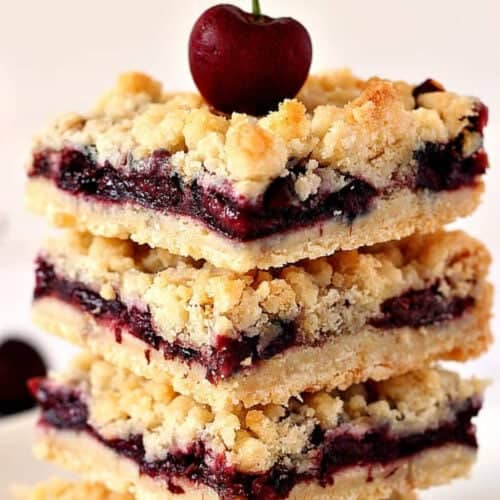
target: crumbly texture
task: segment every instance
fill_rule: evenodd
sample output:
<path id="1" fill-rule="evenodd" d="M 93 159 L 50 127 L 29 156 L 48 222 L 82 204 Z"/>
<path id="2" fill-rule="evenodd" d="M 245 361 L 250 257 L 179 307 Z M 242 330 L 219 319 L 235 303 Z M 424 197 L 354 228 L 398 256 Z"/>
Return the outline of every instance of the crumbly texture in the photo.
<path id="1" fill-rule="evenodd" d="M 171 450 L 188 450 L 191 444 L 200 441 L 213 452 L 224 455 L 227 463 L 246 473 L 265 472 L 279 462 L 305 470 L 313 466 L 306 452 L 311 446 L 310 439 L 315 426 L 320 425 L 323 430 L 358 433 L 385 425 L 394 435 L 406 435 L 432 429 L 454 417 L 455 410 L 470 398 L 482 398 L 484 383 L 476 379 L 462 380 L 454 373 L 435 368 L 416 371 L 373 384 L 368 388 L 363 384 L 354 385 L 343 391 L 319 391 L 291 399 L 286 405 L 266 404 L 247 409 L 238 406 L 219 412 L 208 405 L 202 405 L 190 397 L 176 393 L 170 384 L 139 377 L 128 370 L 118 368 L 86 352 L 77 357 L 69 371 L 51 376 L 56 386 L 80 390 L 89 410 L 88 423 L 105 439 L 126 439 L 134 435 L 142 435 L 147 461 L 162 460 Z"/>
<path id="2" fill-rule="evenodd" d="M 39 484 L 32 488 L 17 488 L 14 495 L 15 500 L 134 500 L 135 497 L 128 493 L 116 493 L 110 490 L 100 483 L 86 482 L 73 482 L 57 479 L 50 480 Z"/>
<path id="3" fill-rule="evenodd" d="M 369 467 L 354 467 L 336 474 L 334 483 L 323 487 L 313 482 L 307 483 L 300 483 L 293 488 L 288 497 L 291 500 L 361 500 L 406 499 L 413 498 L 412 489 L 425 489 L 435 486 L 446 484 L 455 479 L 468 475 L 476 457 L 475 450 L 458 445 L 448 445 L 441 447 L 427 450 L 407 459 L 386 466 L 376 465 Z M 81 474 L 90 481 L 100 481 L 117 492 L 132 492 L 136 500 L 154 500 L 161 498 L 168 500 L 218 500 L 218 496 L 213 490 L 180 481 L 175 482 L 185 490 L 184 494 L 171 494 L 163 483 L 140 474 L 136 465 L 132 462 L 115 454 L 110 450 L 87 435 L 61 431 L 41 430 L 36 448 L 36 453 L 38 457 L 55 463 L 67 469 Z"/>
<path id="4" fill-rule="evenodd" d="M 172 386 L 175 391 L 192 397 L 221 411 L 240 403 L 247 407 L 267 403 L 286 404 L 289 398 L 305 391 L 344 389 L 353 384 L 370 379 L 381 380 L 416 369 L 433 361 L 445 359 L 463 361 L 476 357 L 485 352 L 492 341 L 489 321 L 491 313 L 492 287 L 488 286 L 474 307 L 465 313 L 462 318 L 433 327 L 401 328 L 383 332 L 372 327 L 366 327 L 354 335 L 343 335 L 329 339 L 320 346 L 306 346 L 295 349 L 291 348 L 270 359 L 259 362 L 257 369 L 243 371 L 213 386 L 206 378 L 204 369 L 194 363 L 191 367 L 177 360 L 165 360 L 161 352 L 146 348 L 144 343 L 125 331 L 122 335 L 121 343 L 117 343 L 110 331 L 73 307 L 52 298 L 45 298 L 34 302 L 33 317 L 39 327 L 86 348 L 117 366 L 133 370 L 136 374 L 159 382 L 164 381 Z"/>
<path id="5" fill-rule="evenodd" d="M 174 171 L 187 181 L 196 180 L 203 184 L 219 185 L 224 181 L 229 181 L 238 195 L 253 198 L 260 196 L 274 179 L 289 175 L 289 158 L 311 158 L 304 181 L 296 189 L 305 197 L 314 192 L 318 179 L 329 178 L 329 171 L 361 177 L 378 187 L 386 185 L 397 169 L 402 178 L 414 168 L 413 153 L 427 142 L 445 143 L 463 133 L 467 136 L 466 144 L 481 145 L 477 134 L 467 129 L 478 112 L 476 99 L 447 92 L 421 94 L 416 100 L 412 97 L 413 85 L 376 78 L 362 81 L 346 70 L 311 76 L 296 99 L 282 101 L 278 110 L 259 118 L 237 113 L 227 116 L 214 113 L 198 94 L 165 94 L 160 83 L 141 73 L 126 73 L 119 77 L 114 88 L 101 98 L 94 110 L 85 115 L 72 113 L 61 116 L 35 140 L 34 150 L 72 146 L 95 146 L 97 161 L 108 162 L 117 168 L 141 168 L 125 160 L 129 155 L 136 160 L 147 158 L 154 150 L 163 149 L 171 152 Z"/>
<path id="6" fill-rule="evenodd" d="M 49 179 L 31 178 L 27 185 L 27 205 L 33 212 L 47 216 L 54 225 L 93 233 L 100 236 L 128 239 L 154 247 L 168 249 L 171 253 L 206 260 L 215 266 L 240 272 L 277 267 L 306 258 L 313 258 L 329 255 L 340 249 L 346 250 L 405 237 L 417 232 L 428 233 L 439 230 L 442 226 L 470 213 L 478 206 L 483 190 L 483 185 L 480 181 L 474 186 L 440 193 L 416 192 L 407 189 L 395 192 L 386 197 L 377 199 L 374 208 L 362 217 L 358 217 L 350 224 L 334 219 L 322 223 L 244 243 L 234 241 L 209 229 L 191 218 L 165 214 L 133 205 L 109 204 L 74 196 L 58 189 Z"/>
<path id="7" fill-rule="evenodd" d="M 108 300 L 118 297 L 127 305 L 149 310 L 158 335 L 170 342 L 181 340 L 192 346 L 216 345 L 219 336 L 238 339 L 243 336 L 256 337 L 265 345 L 279 333 L 276 324 L 295 322 L 300 344 L 313 344 L 333 335 L 353 334 L 366 327 L 370 320 L 379 314 L 382 303 L 407 291 L 426 288 L 439 281 L 441 294 L 445 297 L 478 297 L 483 291 L 490 258 L 485 247 L 462 232 L 439 232 L 431 235 L 415 235 L 403 240 L 348 252 L 339 252 L 332 256 L 303 262 L 268 271 L 254 271 L 243 274 L 217 268 L 210 264 L 174 256 L 166 251 L 133 244 L 129 241 L 96 237 L 87 234 L 71 233 L 48 242 L 42 254 L 55 268 L 56 274 L 71 281 L 82 282 Z"/>

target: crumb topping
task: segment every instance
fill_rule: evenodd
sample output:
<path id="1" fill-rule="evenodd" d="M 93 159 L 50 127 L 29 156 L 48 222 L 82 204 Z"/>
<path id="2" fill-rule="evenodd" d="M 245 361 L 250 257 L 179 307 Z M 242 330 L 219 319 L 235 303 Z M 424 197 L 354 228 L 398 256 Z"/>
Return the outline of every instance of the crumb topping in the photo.
<path id="1" fill-rule="evenodd" d="M 279 461 L 296 465 L 308 458 L 304 450 L 311 446 L 310 439 L 314 428 L 319 425 L 322 429 L 337 432 L 362 432 L 374 427 L 388 426 L 391 432 L 397 434 L 415 433 L 438 426 L 442 422 L 452 418 L 457 408 L 469 398 L 480 397 L 486 384 L 476 379 L 462 380 L 455 374 L 438 368 L 421 370 L 382 382 L 355 385 L 345 391 L 319 392 L 291 399 L 287 406 L 271 404 L 258 406 L 245 410 L 239 405 L 219 413 L 187 396 L 177 394 L 168 383 L 143 379 L 125 369 L 117 368 L 85 352 L 75 360 L 71 370 L 62 375 L 54 376 L 54 382 L 82 390 L 89 409 L 89 422 L 105 439 L 124 438 L 142 433 L 147 460 L 162 460 L 168 452 L 189 450 L 190 445 L 200 440 L 213 451 L 225 454 L 227 460 L 241 470 L 251 472 L 265 471 Z"/>
<path id="2" fill-rule="evenodd" d="M 102 97 L 93 111 L 85 115 L 72 113 L 61 116 L 43 133 L 35 139 L 34 149 L 88 146 L 95 148 L 96 161 L 122 169 L 145 168 L 144 160 L 156 150 L 165 150 L 172 154 L 171 162 L 173 170 L 187 182 L 194 180 L 215 185 L 230 181 L 236 194 L 251 199 L 257 199 L 274 179 L 290 174 L 290 159 L 309 158 L 329 171 L 357 176 L 378 187 L 386 187 L 397 170 L 400 178 L 414 169 L 413 153 L 427 141 L 446 142 L 461 134 L 480 136 L 468 130 L 469 120 L 477 115 L 477 100 L 445 91 L 423 94 L 415 100 L 412 95 L 414 87 L 403 82 L 393 82 L 376 78 L 361 81 L 346 70 L 310 76 L 297 98 L 283 101 L 276 110 L 260 118 L 236 113 L 224 116 L 214 113 L 199 95 L 191 93 L 164 93 L 161 84 L 146 75 L 134 72 L 121 75 L 113 88 Z M 297 186 L 297 192 L 302 200 L 314 193 L 319 179 L 313 178 L 311 187 Z M 477 138 L 469 144 L 481 146 Z"/>
<path id="3" fill-rule="evenodd" d="M 243 274 L 214 267 L 208 263 L 175 256 L 164 250 L 140 246 L 128 241 L 95 237 L 88 234 L 67 233 L 65 237 L 49 241 L 43 253 L 59 274 L 69 280 L 82 282 L 108 300 L 118 296 L 126 305 L 149 309 L 158 334 L 169 341 L 181 339 L 191 344 L 214 345 L 218 336 L 238 338 L 242 335 L 268 337 L 276 334 L 276 324 L 295 321 L 301 341 L 313 343 L 325 335 L 356 331 L 378 312 L 383 301 L 412 289 L 421 289 L 438 281 L 443 296 L 466 297 L 480 295 L 491 257 L 480 243 L 461 232 L 441 232 L 430 235 L 415 235 L 409 238 L 355 251 L 338 252 L 334 255 L 266 271 L 253 271 Z"/>

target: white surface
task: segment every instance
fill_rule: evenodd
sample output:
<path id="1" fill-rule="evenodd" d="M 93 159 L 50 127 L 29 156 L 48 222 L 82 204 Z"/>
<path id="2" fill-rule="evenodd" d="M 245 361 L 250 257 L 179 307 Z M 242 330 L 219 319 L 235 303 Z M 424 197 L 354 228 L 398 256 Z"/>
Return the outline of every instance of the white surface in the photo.
<path id="1" fill-rule="evenodd" d="M 32 285 L 32 259 L 39 241 L 46 229 L 42 222 L 24 213 L 22 188 L 24 180 L 22 166 L 28 154 L 31 135 L 57 113 L 72 110 L 85 111 L 113 80 L 118 72 L 129 69 L 145 70 L 163 80 L 167 89 L 192 88 L 187 62 L 186 46 L 190 28 L 202 10 L 215 2 L 203 0 L 144 0 L 140 2 L 117 0 L 76 2 L 19 0 L 12 2 L 1 0 L 0 61 L 0 251 L 0 338 L 12 331 L 19 331 L 40 343 L 56 368 L 65 363 L 72 349 L 63 342 L 40 334 L 31 325 L 28 312 Z M 330 0 L 261 0 L 263 8 L 271 15 L 291 15 L 301 20 L 310 30 L 314 46 L 314 67 L 318 69 L 348 65 L 361 75 L 379 74 L 418 82 L 432 75 L 451 89 L 480 96 L 490 107 L 491 117 L 487 138 L 492 167 L 487 179 L 488 190 L 482 207 L 474 216 L 458 224 L 486 242 L 496 258 L 500 254 L 500 170 L 496 168 L 500 157 L 500 31 L 498 27 L 500 4 L 495 0 L 441 0 L 354 2 L 334 2 Z M 498 344 L 480 360 L 459 367 L 460 371 L 499 380 L 498 367 L 500 348 Z M 500 388 L 498 382 L 489 390 L 487 402 L 491 415 L 500 411 Z M 485 441 L 494 450 L 494 443 L 500 450 L 500 435 L 492 425 Z M 500 284 L 500 263 L 494 262 L 492 280 Z M 493 480 L 487 484 L 500 497 L 500 482 Z M 13 449 L 1 439 L 1 452 L 11 454 Z M 500 459 L 499 451 L 487 459 Z M 246 8 L 249 1 L 234 2 Z M 494 329 L 498 330 L 499 320 L 495 318 Z"/>
<path id="2" fill-rule="evenodd" d="M 0 496 L 1 500 L 7 500 L 13 485 L 31 485 L 52 477 L 73 477 L 68 474 L 63 474 L 53 466 L 37 462 L 33 457 L 30 450 L 34 435 L 35 416 L 30 412 L 20 417 L 11 418 L 0 422 L 0 465 Z M 478 461 L 473 470 L 471 478 L 467 480 L 458 480 L 450 485 L 432 489 L 421 494 L 420 500 L 464 500 L 474 498 L 482 500 L 498 500 L 499 496 L 498 483 L 498 466 L 497 462 L 498 454 L 496 442 L 490 438 L 497 433 L 500 416 L 500 411 L 485 410 L 479 418 L 479 438 L 481 445 L 481 451 Z"/>

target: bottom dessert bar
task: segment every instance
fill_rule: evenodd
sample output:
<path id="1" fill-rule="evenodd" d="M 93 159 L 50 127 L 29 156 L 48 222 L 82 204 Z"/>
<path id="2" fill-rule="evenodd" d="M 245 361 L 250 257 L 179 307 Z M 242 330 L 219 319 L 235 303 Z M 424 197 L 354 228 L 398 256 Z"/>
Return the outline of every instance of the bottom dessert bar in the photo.
<path id="1" fill-rule="evenodd" d="M 477 443 L 472 419 L 480 410 L 484 384 L 474 379 L 462 381 L 456 374 L 436 368 L 421 370 L 381 382 L 370 382 L 353 386 L 344 391 L 310 393 L 290 400 L 287 405 L 261 405 L 248 409 L 236 405 L 230 411 L 218 412 L 176 392 L 168 385 L 141 378 L 124 369 L 116 369 L 103 360 L 85 354 L 78 358 L 69 372 L 48 379 L 32 381 L 31 387 L 42 409 L 38 430 L 37 455 L 83 475 L 86 480 L 102 482 L 114 491 L 131 493 L 139 500 L 159 498 L 250 499 L 308 498 L 383 499 L 393 494 L 443 484 L 467 474 L 476 456 Z"/>
<path id="2" fill-rule="evenodd" d="M 18 492 L 15 496 L 15 500 L 134 500 L 134 497 L 128 493 L 117 493 L 110 490 L 100 483 L 78 482 L 72 482 L 53 479 L 29 489 L 24 489 Z M 418 496 L 413 492 L 407 492 L 403 493 L 395 492 L 383 500 L 416 500 Z"/>

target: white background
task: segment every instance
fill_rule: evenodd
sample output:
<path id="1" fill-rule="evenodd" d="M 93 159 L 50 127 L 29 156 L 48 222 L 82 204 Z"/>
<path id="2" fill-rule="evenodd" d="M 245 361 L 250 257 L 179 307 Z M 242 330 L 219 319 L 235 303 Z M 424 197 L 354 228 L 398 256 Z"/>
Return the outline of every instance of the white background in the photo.
<path id="1" fill-rule="evenodd" d="M 118 0 L 54 1 L 0 0 L 0 338 L 15 331 L 31 337 L 41 344 L 54 366 L 59 366 L 67 359 L 70 349 L 62 342 L 40 335 L 30 323 L 29 306 L 32 284 L 32 260 L 38 242 L 47 229 L 40 220 L 25 214 L 23 208 L 24 163 L 28 157 L 31 136 L 58 113 L 71 110 L 86 111 L 120 71 L 134 69 L 146 71 L 163 81 L 166 89 L 189 89 L 193 88 L 187 62 L 187 41 L 190 29 L 198 15 L 214 2 L 198 0 L 146 0 L 138 1 Z M 261 0 L 264 12 L 274 16 L 289 15 L 301 20 L 311 32 L 314 48 L 313 69 L 349 66 L 362 76 L 378 75 L 418 82 L 431 76 L 441 81 L 450 89 L 479 96 L 489 105 L 491 117 L 487 135 L 492 167 L 487 177 L 487 192 L 481 209 L 470 218 L 457 224 L 486 241 L 495 258 L 500 252 L 500 171 L 496 168 L 500 154 L 500 30 L 499 26 L 500 4 L 494 0 L 411 0 L 344 1 L 322 0 Z M 465 372 L 499 379 L 500 348 L 496 346 L 484 358 L 459 368 Z M 489 392 L 488 408 L 500 408 L 500 390 L 498 382 Z M 500 285 L 500 263 L 494 263 L 492 280 Z M 248 0 L 234 3 L 246 8 L 252 3 Z M 499 331 L 499 322 L 495 319 L 494 328 Z"/>

